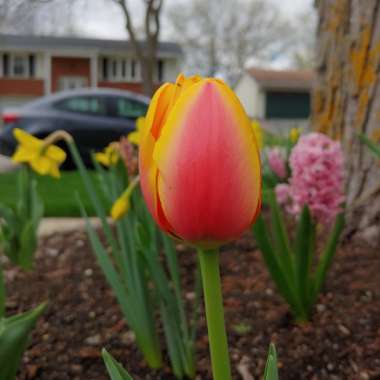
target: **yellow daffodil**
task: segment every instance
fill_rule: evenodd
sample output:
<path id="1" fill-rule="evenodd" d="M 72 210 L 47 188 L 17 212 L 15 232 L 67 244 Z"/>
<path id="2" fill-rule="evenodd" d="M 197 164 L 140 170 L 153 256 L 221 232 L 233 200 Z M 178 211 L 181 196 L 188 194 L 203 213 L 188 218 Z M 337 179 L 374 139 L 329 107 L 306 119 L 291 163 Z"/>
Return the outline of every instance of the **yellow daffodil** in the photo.
<path id="1" fill-rule="evenodd" d="M 253 129 L 257 144 L 258 148 L 261 150 L 263 146 L 263 131 L 260 124 L 258 120 L 253 120 L 251 124 Z"/>
<path id="2" fill-rule="evenodd" d="M 145 117 L 139 117 L 136 121 L 136 131 L 132 132 L 128 135 L 128 141 L 136 145 L 139 145 L 140 143 L 142 134 L 144 129 L 145 123 Z"/>
<path id="3" fill-rule="evenodd" d="M 41 140 L 18 128 L 15 128 L 13 132 L 14 136 L 18 143 L 17 148 L 11 159 L 15 162 L 29 164 L 34 171 L 41 175 L 50 175 L 57 178 L 60 178 L 59 166 L 66 160 L 66 152 L 57 146 L 48 143 L 47 139 Z"/>
<path id="4" fill-rule="evenodd" d="M 111 209 L 111 218 L 116 221 L 117 220 L 121 219 L 122 217 L 128 213 L 130 206 L 130 198 L 132 194 L 133 191 L 139 182 L 139 178 L 137 175 L 130 183 L 127 188 L 124 192 L 114 203 Z"/>
<path id="5" fill-rule="evenodd" d="M 105 148 L 103 152 L 99 152 L 95 154 L 95 159 L 100 163 L 107 167 L 115 165 L 118 161 L 120 157 L 119 145 L 120 144 L 116 142 L 112 142 Z"/>
<path id="6" fill-rule="evenodd" d="M 291 142 L 294 144 L 298 141 L 298 137 L 299 138 L 301 133 L 301 129 L 299 128 L 292 128 L 289 133 L 289 137 Z"/>

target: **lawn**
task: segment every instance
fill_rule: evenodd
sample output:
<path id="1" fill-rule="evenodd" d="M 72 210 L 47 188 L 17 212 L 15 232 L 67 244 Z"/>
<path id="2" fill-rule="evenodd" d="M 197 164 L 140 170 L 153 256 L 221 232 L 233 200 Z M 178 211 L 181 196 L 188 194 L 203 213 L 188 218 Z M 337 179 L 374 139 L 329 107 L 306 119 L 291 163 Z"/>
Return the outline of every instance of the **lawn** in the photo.
<path id="1" fill-rule="evenodd" d="M 49 176 L 43 177 L 38 175 L 38 190 L 40 195 L 44 201 L 45 212 L 45 216 L 54 217 L 69 217 L 80 216 L 78 204 L 75 193 L 78 193 L 86 208 L 90 215 L 94 215 L 94 210 L 83 186 L 79 173 L 75 171 L 63 171 L 60 179 L 55 179 Z M 11 207 L 15 207 L 17 200 L 17 183 L 18 171 L 12 171 L 12 172 L 0 174 L 0 202 Z M 89 173 L 95 179 L 95 173 Z"/>

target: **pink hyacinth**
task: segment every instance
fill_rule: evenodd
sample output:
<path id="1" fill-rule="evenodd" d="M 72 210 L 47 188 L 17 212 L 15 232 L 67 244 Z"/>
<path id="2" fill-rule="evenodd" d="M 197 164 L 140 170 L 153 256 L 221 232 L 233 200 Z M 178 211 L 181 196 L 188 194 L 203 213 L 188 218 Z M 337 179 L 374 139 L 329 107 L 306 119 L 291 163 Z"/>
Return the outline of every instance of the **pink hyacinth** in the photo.
<path id="1" fill-rule="evenodd" d="M 341 206 L 345 199 L 343 190 L 344 186 L 344 161 L 343 154 L 340 143 L 332 140 L 324 134 L 318 133 L 313 133 L 301 137 L 291 153 L 289 161 L 292 174 L 287 188 L 282 184 L 278 185 L 276 189 L 277 200 L 281 204 L 286 204 L 286 210 L 294 215 L 299 215 L 304 205 L 308 205 L 312 215 L 318 222 L 326 225 L 331 223 L 339 212 L 342 210 Z"/>
<path id="2" fill-rule="evenodd" d="M 273 148 L 267 151 L 268 164 L 271 170 L 281 179 L 285 178 L 286 176 L 286 166 L 284 158 L 280 149 L 278 148 Z"/>

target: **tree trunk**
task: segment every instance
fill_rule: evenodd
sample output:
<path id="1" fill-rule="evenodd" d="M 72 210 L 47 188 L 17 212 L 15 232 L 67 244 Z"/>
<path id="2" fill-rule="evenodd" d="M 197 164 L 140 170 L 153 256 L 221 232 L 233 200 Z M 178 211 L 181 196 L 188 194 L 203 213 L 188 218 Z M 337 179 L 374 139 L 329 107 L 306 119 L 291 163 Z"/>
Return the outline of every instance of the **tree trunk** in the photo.
<path id="1" fill-rule="evenodd" d="M 317 77 L 313 92 L 312 119 L 314 129 L 326 133 L 332 137 L 341 140 L 346 157 L 347 181 L 347 233 L 351 235 L 356 234 L 375 244 L 380 237 L 380 169 L 374 157 L 358 139 L 357 134 L 361 132 L 376 140 L 380 135 L 380 78 L 379 74 L 380 64 L 380 2 L 376 0 L 316 0 L 315 5 L 319 14 L 319 21 L 317 33 L 317 61 L 316 65 Z"/>

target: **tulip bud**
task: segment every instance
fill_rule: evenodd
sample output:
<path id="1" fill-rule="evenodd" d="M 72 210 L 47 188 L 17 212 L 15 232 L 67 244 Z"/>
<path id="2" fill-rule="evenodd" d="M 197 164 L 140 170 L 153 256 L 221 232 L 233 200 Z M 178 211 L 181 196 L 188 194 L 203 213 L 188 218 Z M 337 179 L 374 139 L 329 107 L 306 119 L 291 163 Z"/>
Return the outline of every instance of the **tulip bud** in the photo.
<path id="1" fill-rule="evenodd" d="M 237 97 L 225 83 L 218 79 L 194 77 L 186 78 L 180 74 L 175 84 L 167 83 L 160 87 L 154 96 L 148 110 L 145 127 L 140 146 L 139 165 L 142 190 L 149 210 L 161 228 L 173 236 L 204 248 L 212 248 L 237 238 L 252 224 L 260 208 L 261 200 L 261 172 L 258 148 L 250 122 Z"/>

